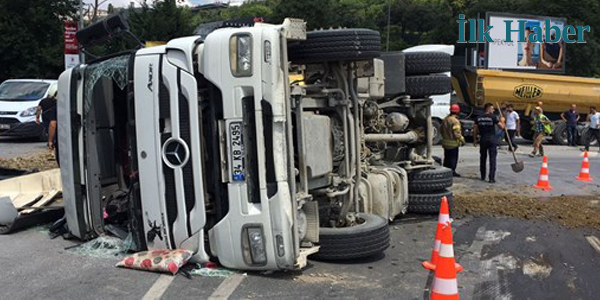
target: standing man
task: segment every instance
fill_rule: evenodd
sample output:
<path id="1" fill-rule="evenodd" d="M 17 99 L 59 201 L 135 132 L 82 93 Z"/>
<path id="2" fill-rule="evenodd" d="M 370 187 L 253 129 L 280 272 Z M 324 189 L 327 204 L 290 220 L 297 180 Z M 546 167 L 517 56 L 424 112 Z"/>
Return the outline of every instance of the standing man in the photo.
<path id="1" fill-rule="evenodd" d="M 520 126 L 520 118 L 518 112 L 514 111 L 513 104 L 507 103 L 505 108 L 506 128 L 508 133 L 505 138 L 509 146 L 509 150 L 513 152 L 517 150 L 518 146 L 516 144 L 514 140 L 515 136 L 519 136 Z M 511 147 L 512 144 L 512 149 Z"/>
<path id="2" fill-rule="evenodd" d="M 568 142 L 569 146 L 576 146 L 577 136 L 577 123 L 580 119 L 580 115 L 578 114 L 576 105 L 572 104 L 570 110 L 566 111 L 561 114 L 561 119 L 566 123 Z"/>
<path id="3" fill-rule="evenodd" d="M 490 169 L 488 178 L 490 183 L 495 183 L 496 162 L 498 142 L 496 135 L 496 125 L 504 129 L 504 122 L 503 118 L 499 119 L 494 113 L 494 106 L 490 103 L 485 103 L 484 108 L 485 114 L 481 116 L 477 117 L 473 130 L 474 142 L 474 146 L 480 145 L 480 168 L 481 180 L 485 180 L 486 176 L 486 165 L 488 154 L 489 156 L 489 161 Z"/>
<path id="4" fill-rule="evenodd" d="M 36 113 L 36 123 L 40 125 L 40 114 L 41 116 L 41 120 L 45 129 L 45 131 L 48 135 L 47 145 L 50 150 L 54 150 L 55 136 L 56 131 L 57 109 L 57 100 L 56 102 L 57 91 L 56 89 L 49 91 L 48 96 L 40 101 Z"/>
<path id="5" fill-rule="evenodd" d="M 442 146 L 444 149 L 444 159 L 443 166 L 452 169 L 454 177 L 460 177 L 456 170 L 459 154 L 459 147 L 465 143 L 465 139 L 462 135 L 460 122 L 458 119 L 458 115 L 460 112 L 460 108 L 458 104 L 452 104 L 450 108 L 450 114 L 443 121 L 440 128 L 442 139 Z"/>
<path id="6" fill-rule="evenodd" d="M 585 148 L 580 150 L 589 151 L 591 141 L 592 141 L 595 136 L 599 146 L 599 153 L 600 151 L 600 113 L 597 112 L 596 107 L 591 106 L 590 109 L 587 119 L 590 123 L 589 131 L 587 135 L 585 144 Z"/>
<path id="7" fill-rule="evenodd" d="M 532 130 L 535 132 L 533 139 L 533 150 L 529 157 L 535 157 L 539 149 L 539 156 L 544 156 L 544 149 L 542 144 L 546 136 L 550 134 L 551 132 L 550 124 L 550 120 L 543 114 L 542 108 L 538 106 L 535 109 L 536 114 L 533 121 L 532 120 L 533 126 Z"/>

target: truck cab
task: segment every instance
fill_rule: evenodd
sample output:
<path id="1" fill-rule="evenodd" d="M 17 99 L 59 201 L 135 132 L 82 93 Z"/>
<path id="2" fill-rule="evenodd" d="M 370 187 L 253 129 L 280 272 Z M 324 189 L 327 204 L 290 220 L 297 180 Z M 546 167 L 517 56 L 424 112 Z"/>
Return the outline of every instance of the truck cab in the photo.
<path id="1" fill-rule="evenodd" d="M 286 88 L 287 59 L 279 49 L 286 49 L 287 39 L 301 39 L 305 37 L 304 23 L 290 20 L 281 25 L 260 24 L 254 27 L 220 29 L 203 40 L 196 36 L 172 40 L 167 45 L 111 56 L 64 72 L 59 79 L 59 142 L 64 148 L 59 155 L 66 162 L 61 166 L 66 200 L 66 215 L 71 233 L 84 240 L 119 228 L 131 232 L 139 249 L 168 249 L 183 248 L 193 250 L 198 261 L 207 261 L 212 254 L 226 267 L 241 269 L 291 269 L 304 265 L 305 251 L 316 251 L 316 245 L 300 250 L 295 223 L 298 208 L 292 200 L 293 191 L 287 180 L 294 159 L 287 155 L 290 144 L 287 138 Z"/>

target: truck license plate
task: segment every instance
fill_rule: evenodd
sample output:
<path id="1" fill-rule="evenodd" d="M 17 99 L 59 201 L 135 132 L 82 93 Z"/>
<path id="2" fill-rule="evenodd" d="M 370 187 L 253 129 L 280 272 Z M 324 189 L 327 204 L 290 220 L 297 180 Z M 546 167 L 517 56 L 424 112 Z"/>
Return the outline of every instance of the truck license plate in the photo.
<path id="1" fill-rule="evenodd" d="M 243 139 L 242 122 L 231 122 L 229 125 L 230 147 L 231 163 L 232 181 L 245 181 L 245 168 L 244 161 L 245 155 L 244 150 Z"/>
<path id="2" fill-rule="evenodd" d="M 10 128 L 10 124 L 0 124 L 0 129 L 5 130 L 11 129 Z"/>

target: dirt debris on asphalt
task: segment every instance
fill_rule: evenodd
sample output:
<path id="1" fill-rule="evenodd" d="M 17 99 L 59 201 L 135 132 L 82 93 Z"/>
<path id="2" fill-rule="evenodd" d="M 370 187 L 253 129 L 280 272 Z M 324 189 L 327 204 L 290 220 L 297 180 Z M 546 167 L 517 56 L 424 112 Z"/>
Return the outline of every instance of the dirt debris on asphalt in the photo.
<path id="1" fill-rule="evenodd" d="M 53 152 L 48 151 L 44 151 L 36 154 L 13 158 L 4 160 L 0 160 L 0 167 L 30 171 L 36 169 L 43 171 L 58 168 L 58 166 L 55 158 Z"/>
<path id="2" fill-rule="evenodd" d="M 341 285 L 347 288 L 381 288 L 381 284 L 377 280 L 369 279 L 364 276 L 346 276 L 343 274 L 337 275 L 326 273 L 311 273 L 307 274 L 302 274 L 298 276 L 292 280 L 311 284 L 318 283 L 334 285 Z"/>
<path id="3" fill-rule="evenodd" d="M 469 193 L 458 193 L 454 195 L 454 207 L 453 212 L 454 218 L 460 218 L 467 215 L 496 217 L 501 216 L 515 217 L 528 220 L 545 221 L 552 221 L 568 228 L 586 227 L 600 230 L 600 204 L 599 206 L 600 195 L 592 196 L 562 196 L 543 198 L 533 198 L 512 193 L 489 190 L 485 192 Z"/>

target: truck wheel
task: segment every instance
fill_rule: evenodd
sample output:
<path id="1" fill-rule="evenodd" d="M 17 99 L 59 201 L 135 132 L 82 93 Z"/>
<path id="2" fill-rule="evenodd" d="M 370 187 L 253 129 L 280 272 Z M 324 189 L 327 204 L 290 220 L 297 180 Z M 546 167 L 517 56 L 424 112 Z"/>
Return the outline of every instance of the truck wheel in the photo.
<path id="1" fill-rule="evenodd" d="M 40 133 L 37 138 L 37 141 L 42 142 L 48 143 L 48 133 L 42 125 L 39 125 L 43 128 L 40 131 Z"/>
<path id="2" fill-rule="evenodd" d="M 441 121 L 438 119 L 434 119 L 432 120 L 433 126 L 433 145 L 437 145 L 441 144 L 442 140 L 442 137 L 440 129 L 441 127 Z"/>
<path id="3" fill-rule="evenodd" d="M 383 218 L 374 214 L 358 213 L 356 217 L 364 222 L 354 226 L 336 228 L 324 227 L 320 228 L 319 238 L 320 242 L 320 251 L 310 257 L 313 259 L 324 260 L 344 260 L 367 257 L 380 253 L 389 247 L 390 241 L 390 236 L 388 222 Z"/>
<path id="4" fill-rule="evenodd" d="M 436 193 L 430 194 L 422 194 L 410 193 L 409 195 L 407 211 L 412 213 L 423 214 L 435 214 L 439 213 L 441 201 L 442 196 L 446 196 L 449 204 L 450 211 L 452 214 L 453 206 L 453 195 L 451 191 L 444 190 L 444 191 Z"/>
<path id="5" fill-rule="evenodd" d="M 444 190 L 447 188 L 452 186 L 453 182 L 453 173 L 451 169 L 444 167 L 437 167 L 437 168 L 419 171 L 410 172 L 408 175 L 408 187 L 410 193 L 414 193 L 436 191 Z"/>
<path id="6" fill-rule="evenodd" d="M 585 145 L 586 140 L 587 140 L 589 133 L 589 127 L 587 127 L 583 129 L 582 134 L 581 132 L 580 143 L 581 145 Z M 590 146 L 597 146 L 600 141 L 599 141 L 596 139 L 595 139 L 590 142 Z"/>
<path id="7" fill-rule="evenodd" d="M 450 76 L 442 75 L 430 75 L 426 76 L 406 76 L 406 94 L 410 95 L 413 98 L 424 98 L 433 95 L 438 95 L 450 93 L 452 91 L 451 80 Z"/>
<path id="8" fill-rule="evenodd" d="M 520 133 L 521 137 L 529 141 L 532 141 L 533 139 L 533 135 L 532 126 L 530 123 L 530 119 L 522 118 L 521 122 L 521 126 Z"/>
<path id="9" fill-rule="evenodd" d="M 554 129 L 554 130 L 552 134 L 552 139 L 555 144 L 560 145 L 567 145 L 568 143 L 567 128 L 565 123 L 559 123 Z"/>
<path id="10" fill-rule="evenodd" d="M 405 60 L 405 69 L 406 75 L 424 75 L 432 73 L 442 73 L 451 71 L 451 57 L 449 54 L 442 52 L 404 52 Z"/>
<path id="11" fill-rule="evenodd" d="M 380 56 L 381 47 L 380 44 L 380 33 L 374 30 L 357 28 L 359 29 L 337 29 L 313 31 L 307 33 L 307 38 L 305 41 L 293 42 L 288 45 L 288 50 L 289 60 L 298 63 L 315 63 L 329 61 L 352 61 L 369 60 Z"/>

